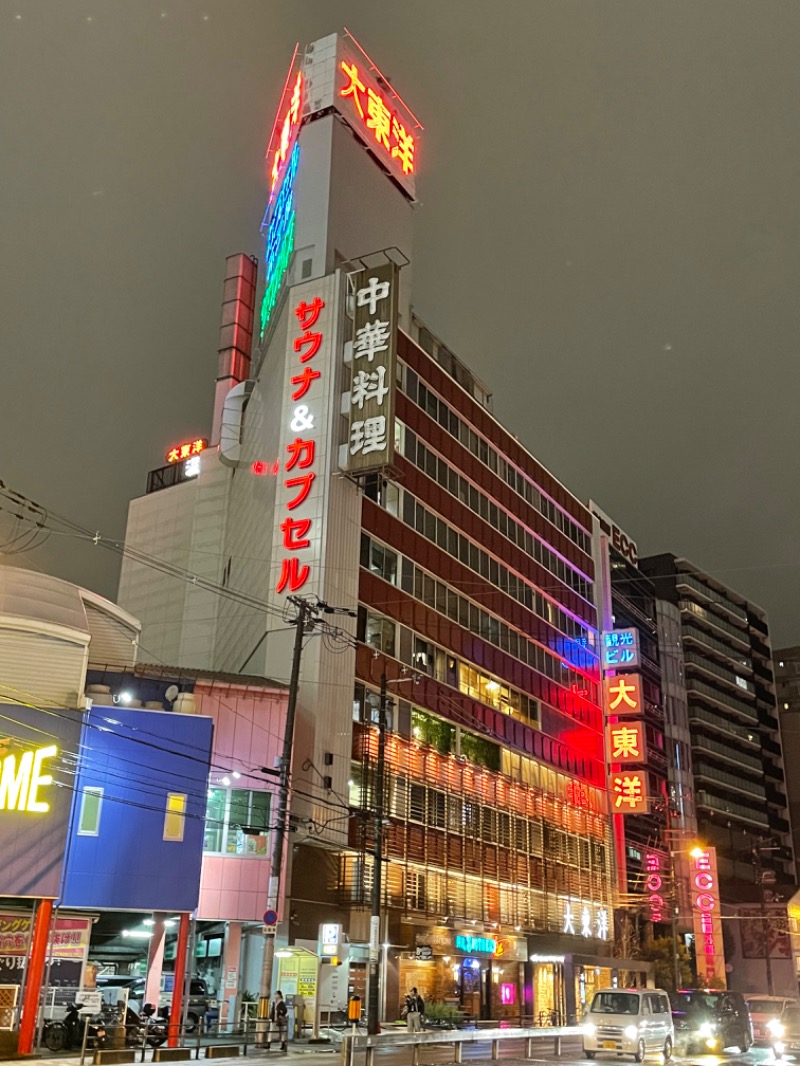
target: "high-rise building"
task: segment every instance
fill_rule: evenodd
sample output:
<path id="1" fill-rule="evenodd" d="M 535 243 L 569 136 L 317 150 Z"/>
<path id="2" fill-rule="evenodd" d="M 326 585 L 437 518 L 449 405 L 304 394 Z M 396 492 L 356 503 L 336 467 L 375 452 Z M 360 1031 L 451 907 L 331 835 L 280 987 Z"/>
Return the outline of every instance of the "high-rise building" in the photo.
<path id="1" fill-rule="evenodd" d="M 642 559 L 639 566 L 654 582 L 658 597 L 679 609 L 687 696 L 694 803 L 699 837 L 716 850 L 722 906 L 729 920 L 725 925 L 726 958 L 732 987 L 748 990 L 771 985 L 797 991 L 785 927 L 785 902 L 795 888 L 794 856 L 768 625 L 764 611 L 686 560 L 667 554 Z M 765 938 L 766 914 L 774 919 L 774 930 Z"/>
<path id="2" fill-rule="evenodd" d="M 280 908 L 278 938 L 316 949 L 318 924 L 345 931 L 351 979 L 367 959 L 376 825 L 382 826 L 385 859 L 380 933 L 385 1014 L 396 1017 L 404 990 L 415 984 L 426 999 L 456 998 L 471 1015 L 573 1019 L 596 985 L 612 983 L 618 970 L 646 974 L 649 965 L 613 959 L 614 853 L 608 815 L 590 512 L 493 416 L 490 391 L 411 311 L 411 229 L 423 129 L 407 106 L 349 34 L 310 44 L 292 64 L 268 153 L 264 275 L 256 302 L 253 262 L 245 255 L 229 260 L 214 419 L 208 438 L 168 449 L 166 466 L 150 475 L 147 494 L 131 503 L 119 600 L 142 620 L 142 644 L 149 656 L 200 668 L 253 672 L 287 682 L 294 638 L 292 596 L 303 597 L 316 617 L 337 623 L 311 628 L 303 649 L 291 776 L 293 825 L 301 828 L 290 847 L 289 908 Z M 387 721 L 382 820 L 376 778 L 382 709 Z"/>
<path id="3" fill-rule="evenodd" d="M 795 859 L 800 860 L 800 689 L 800 645 L 774 649 L 773 665 L 775 677 L 778 709 L 786 767 L 786 780 Z"/>

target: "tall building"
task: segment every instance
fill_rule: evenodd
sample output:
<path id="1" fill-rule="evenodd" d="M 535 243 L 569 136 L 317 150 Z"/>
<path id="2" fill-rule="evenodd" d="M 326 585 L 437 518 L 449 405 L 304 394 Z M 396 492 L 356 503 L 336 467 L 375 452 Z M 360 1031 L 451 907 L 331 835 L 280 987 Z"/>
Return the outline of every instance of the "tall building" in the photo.
<path id="1" fill-rule="evenodd" d="M 798 761 L 800 750 L 800 645 L 774 649 L 773 664 L 776 686 L 778 709 L 786 767 L 786 781 L 795 858 L 800 861 L 800 765 Z"/>
<path id="2" fill-rule="evenodd" d="M 772 938 L 786 944 L 779 950 L 763 944 L 764 913 L 774 913 L 776 923 L 785 921 L 785 901 L 795 888 L 794 857 L 768 625 L 764 611 L 685 560 L 666 553 L 641 560 L 641 569 L 652 578 L 658 596 L 679 609 L 687 694 L 694 800 L 698 831 L 705 844 L 716 848 L 722 905 L 730 920 L 725 925 L 726 954 L 732 986 L 751 991 L 784 981 L 787 988 L 797 991 L 785 930 L 776 929 Z M 765 959 L 765 967 L 747 960 Z"/>
<path id="3" fill-rule="evenodd" d="M 290 906 L 281 909 L 278 938 L 315 949 L 320 921 L 343 930 L 352 963 L 369 939 L 381 691 L 387 722 L 381 943 L 385 1014 L 396 1017 L 405 988 L 417 984 L 426 999 L 454 999 L 475 1016 L 573 1018 L 596 984 L 610 984 L 622 968 L 643 978 L 648 966 L 612 959 L 615 870 L 607 802 L 590 512 L 493 417 L 490 392 L 411 311 L 412 225 L 423 127 L 351 36 L 331 36 L 309 45 L 292 63 L 268 152 L 263 273 L 257 301 L 253 263 L 246 255 L 229 260 L 214 417 L 208 439 L 168 450 L 166 467 L 151 474 L 146 495 L 131 503 L 119 600 L 142 620 L 142 643 L 149 655 L 204 669 L 247 671 L 287 681 L 294 637 L 290 595 L 304 597 L 339 628 L 312 627 L 303 651 L 292 767 L 292 812 L 308 828 L 290 848 Z M 136 559 L 137 551 L 166 563 L 159 575 Z"/>

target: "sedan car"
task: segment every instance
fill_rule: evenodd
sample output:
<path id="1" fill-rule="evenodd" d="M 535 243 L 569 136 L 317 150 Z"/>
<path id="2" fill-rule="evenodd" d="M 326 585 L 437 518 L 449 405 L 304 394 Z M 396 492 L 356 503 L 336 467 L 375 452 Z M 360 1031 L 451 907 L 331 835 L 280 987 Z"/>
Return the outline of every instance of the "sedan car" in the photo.
<path id="1" fill-rule="evenodd" d="M 773 1019 L 767 1023 L 772 1049 L 776 1059 L 781 1059 L 786 1053 L 795 1054 L 800 1051 L 800 1006 L 792 1005 L 784 1008 L 779 1017 Z"/>

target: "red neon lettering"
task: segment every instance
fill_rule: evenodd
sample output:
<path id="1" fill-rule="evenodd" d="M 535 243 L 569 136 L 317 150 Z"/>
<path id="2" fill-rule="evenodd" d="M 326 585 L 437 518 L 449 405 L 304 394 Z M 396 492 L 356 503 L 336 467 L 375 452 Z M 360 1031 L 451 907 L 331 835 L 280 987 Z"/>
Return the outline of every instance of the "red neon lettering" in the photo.
<path id="1" fill-rule="evenodd" d="M 303 301 L 295 308 L 294 313 L 300 324 L 300 328 L 305 331 L 310 329 L 317 321 L 321 311 L 325 306 L 325 302 L 317 295 L 310 304 Z"/>
<path id="2" fill-rule="evenodd" d="M 716 901 L 714 897 L 707 893 L 702 893 L 696 897 L 695 902 L 699 910 L 710 911 L 714 909 L 716 905 Z"/>
<path id="3" fill-rule="evenodd" d="M 306 330 L 302 337 L 297 337 L 294 341 L 294 351 L 299 354 L 301 363 L 307 362 L 315 356 L 319 350 L 324 335 L 320 332 L 313 332 Z"/>
<path id="4" fill-rule="evenodd" d="M 294 551 L 310 547 L 310 541 L 308 538 L 311 526 L 311 518 L 294 520 L 288 517 L 280 526 L 284 536 L 284 546 L 287 550 Z"/>
<path id="5" fill-rule="evenodd" d="M 647 889 L 651 891 L 657 891 L 662 886 L 663 882 L 662 878 L 656 874 L 650 874 L 646 880 L 645 884 Z"/>
<path id="6" fill-rule="evenodd" d="M 297 386 L 295 390 L 292 394 L 292 400 L 295 402 L 301 399 L 309 389 L 313 381 L 321 376 L 320 372 L 309 367 L 304 367 L 302 374 L 291 378 L 291 384 Z"/>
<path id="7" fill-rule="evenodd" d="M 313 439 L 309 440 L 304 440 L 298 437 L 286 447 L 289 454 L 289 458 L 286 464 L 286 472 L 291 471 L 296 465 L 302 469 L 310 467 L 313 463 L 315 456 L 315 442 Z"/>
<path id="8" fill-rule="evenodd" d="M 305 564 L 300 565 L 299 561 L 295 555 L 282 560 L 281 573 L 276 588 L 277 593 L 283 592 L 288 585 L 290 592 L 296 592 L 307 582 L 311 569 Z"/>
<path id="9" fill-rule="evenodd" d="M 297 495 L 287 503 L 288 510 L 293 510 L 305 501 L 310 492 L 312 484 L 315 478 L 314 471 L 291 479 L 284 480 L 284 487 L 288 489 L 299 488 Z"/>
<path id="10" fill-rule="evenodd" d="M 695 886 L 701 889 L 710 890 L 715 887 L 713 877 L 708 873 L 700 873 L 695 876 Z"/>
<path id="11" fill-rule="evenodd" d="M 709 871 L 711 870 L 711 859 L 709 851 L 705 851 L 696 857 L 696 869 L 700 870 Z"/>

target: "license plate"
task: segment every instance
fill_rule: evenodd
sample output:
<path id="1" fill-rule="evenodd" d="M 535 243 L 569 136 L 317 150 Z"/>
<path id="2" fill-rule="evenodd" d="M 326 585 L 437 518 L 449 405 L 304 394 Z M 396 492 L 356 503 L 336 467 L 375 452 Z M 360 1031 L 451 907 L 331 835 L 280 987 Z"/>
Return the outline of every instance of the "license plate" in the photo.
<path id="1" fill-rule="evenodd" d="M 606 1040 L 602 1042 L 603 1048 L 613 1050 L 616 1048 L 616 1042 L 614 1041 Z"/>

